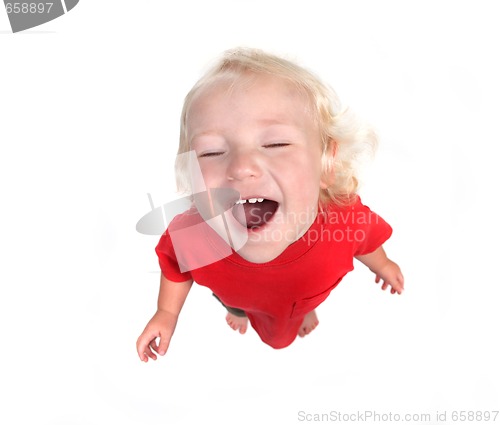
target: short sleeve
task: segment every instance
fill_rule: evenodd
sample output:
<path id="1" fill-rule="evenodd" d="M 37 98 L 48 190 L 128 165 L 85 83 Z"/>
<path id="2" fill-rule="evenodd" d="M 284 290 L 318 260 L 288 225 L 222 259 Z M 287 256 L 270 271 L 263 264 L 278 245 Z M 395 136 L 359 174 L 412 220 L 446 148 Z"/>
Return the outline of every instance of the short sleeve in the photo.
<path id="1" fill-rule="evenodd" d="M 357 201 L 351 208 L 354 214 L 356 229 L 354 233 L 354 256 L 365 255 L 374 251 L 390 238 L 392 231 L 391 226 L 381 217 L 372 211 L 367 206 L 363 205 L 359 197 Z"/>
<path id="2" fill-rule="evenodd" d="M 155 250 L 158 257 L 160 268 L 164 276 L 169 280 L 175 282 L 184 282 L 192 279 L 190 272 L 181 272 L 175 253 L 168 229 L 161 237 L 159 242 Z"/>

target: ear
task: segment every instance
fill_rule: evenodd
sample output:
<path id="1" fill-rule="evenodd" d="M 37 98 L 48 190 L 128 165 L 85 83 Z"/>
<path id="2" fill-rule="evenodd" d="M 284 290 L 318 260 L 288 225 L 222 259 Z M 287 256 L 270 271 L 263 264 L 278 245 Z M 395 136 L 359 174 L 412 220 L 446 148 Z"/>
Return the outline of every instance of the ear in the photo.
<path id="1" fill-rule="evenodd" d="M 334 161 L 337 150 L 337 143 L 331 138 L 329 138 L 323 150 L 321 159 L 322 169 L 320 184 L 320 189 L 326 189 L 332 185 L 335 179 L 334 166 Z"/>

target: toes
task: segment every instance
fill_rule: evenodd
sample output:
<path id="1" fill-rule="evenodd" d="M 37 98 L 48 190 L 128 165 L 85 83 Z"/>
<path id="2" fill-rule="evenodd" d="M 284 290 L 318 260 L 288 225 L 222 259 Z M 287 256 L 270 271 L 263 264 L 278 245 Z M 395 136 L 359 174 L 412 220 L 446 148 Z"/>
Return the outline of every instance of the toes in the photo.
<path id="1" fill-rule="evenodd" d="M 230 328 L 234 330 L 238 330 L 240 334 L 242 334 L 246 333 L 247 329 L 247 321 L 245 320 L 240 320 L 239 318 L 235 318 L 231 315 L 229 313 L 226 317 L 226 321 Z"/>
<path id="2" fill-rule="evenodd" d="M 235 330 L 237 329 L 237 325 L 230 319 L 232 318 L 226 318 L 226 321 L 230 328 L 233 328 L 231 329 Z"/>
<path id="3" fill-rule="evenodd" d="M 319 322 L 320 321 L 316 321 L 312 323 L 312 324 L 304 326 L 300 328 L 299 327 L 298 335 L 299 337 L 303 337 L 309 334 L 310 333 L 318 326 Z"/>

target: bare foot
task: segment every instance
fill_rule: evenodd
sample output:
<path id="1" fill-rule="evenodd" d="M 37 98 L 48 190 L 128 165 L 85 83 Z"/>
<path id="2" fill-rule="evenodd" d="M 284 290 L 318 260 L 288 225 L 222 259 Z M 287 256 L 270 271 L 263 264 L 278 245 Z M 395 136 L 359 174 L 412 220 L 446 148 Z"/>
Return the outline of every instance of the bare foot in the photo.
<path id="1" fill-rule="evenodd" d="M 230 313 L 228 313 L 226 317 L 226 320 L 229 326 L 234 330 L 239 330 L 239 334 L 244 334 L 246 332 L 248 325 L 248 319 L 249 318 L 245 317 L 236 316 Z"/>
<path id="2" fill-rule="evenodd" d="M 315 310 L 314 310 L 306 314 L 298 332 L 298 336 L 303 337 L 313 331 L 319 323 Z"/>

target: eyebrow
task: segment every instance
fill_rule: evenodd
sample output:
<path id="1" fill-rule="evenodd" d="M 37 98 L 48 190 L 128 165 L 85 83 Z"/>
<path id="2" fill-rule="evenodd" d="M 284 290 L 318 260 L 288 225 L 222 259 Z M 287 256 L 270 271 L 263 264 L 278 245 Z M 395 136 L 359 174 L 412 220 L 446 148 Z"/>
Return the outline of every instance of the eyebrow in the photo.
<path id="1" fill-rule="evenodd" d="M 210 136 L 221 137 L 220 135 L 220 131 L 216 130 L 208 130 L 204 131 L 196 133 L 189 138 L 189 141 L 192 142 L 196 139 L 200 138 L 201 137 Z"/>
<path id="2" fill-rule="evenodd" d="M 294 125 L 295 124 L 288 123 L 283 121 L 279 119 L 273 119 L 263 118 L 258 120 L 257 119 L 257 123 L 267 127 L 274 126 L 278 126 L 293 127 Z"/>

